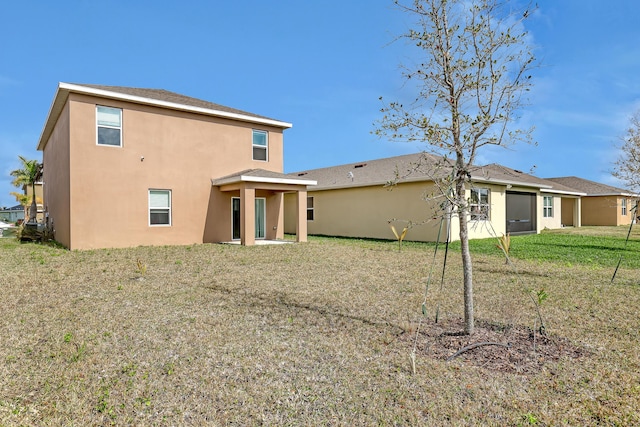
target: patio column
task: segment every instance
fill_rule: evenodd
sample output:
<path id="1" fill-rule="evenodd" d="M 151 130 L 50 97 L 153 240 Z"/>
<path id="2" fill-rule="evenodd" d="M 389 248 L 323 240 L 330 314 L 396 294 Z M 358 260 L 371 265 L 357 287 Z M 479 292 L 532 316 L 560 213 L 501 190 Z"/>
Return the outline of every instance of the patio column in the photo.
<path id="1" fill-rule="evenodd" d="M 297 192 L 297 198 L 296 202 L 297 210 L 296 237 L 296 242 L 307 242 L 307 190 L 301 190 Z"/>
<path id="2" fill-rule="evenodd" d="M 575 199 L 574 206 L 574 227 L 581 227 L 581 198 L 579 197 Z"/>
<path id="3" fill-rule="evenodd" d="M 240 198 L 241 226 L 241 244 L 247 246 L 255 245 L 255 189 L 242 186 L 240 189 Z"/>

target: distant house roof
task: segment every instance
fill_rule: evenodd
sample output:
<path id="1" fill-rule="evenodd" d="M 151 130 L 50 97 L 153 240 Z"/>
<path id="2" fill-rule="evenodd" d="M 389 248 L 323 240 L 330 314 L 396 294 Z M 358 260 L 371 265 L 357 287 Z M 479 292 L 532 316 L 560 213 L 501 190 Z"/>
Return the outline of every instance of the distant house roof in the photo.
<path id="1" fill-rule="evenodd" d="M 379 185 L 395 182 L 399 183 L 408 182 L 427 181 L 445 177 L 451 173 L 452 166 L 450 161 L 442 157 L 424 153 L 415 153 L 406 155 L 346 164 L 330 167 L 297 172 L 289 175 L 317 180 L 318 184 L 312 191 Z M 475 182 L 495 183 L 505 185 L 513 185 L 536 188 L 547 192 L 576 195 L 583 195 L 579 191 L 497 164 L 474 167 L 471 172 L 471 180 Z"/>
<path id="2" fill-rule="evenodd" d="M 301 178 L 315 180 L 319 183 L 313 190 L 320 190 L 378 185 L 383 185 L 395 180 L 399 182 L 424 181 L 433 177 L 441 177 L 447 174 L 450 169 L 443 158 L 422 153 L 351 163 L 335 166 L 297 172 L 288 175 Z"/>
<path id="3" fill-rule="evenodd" d="M 302 185 L 307 186 L 312 185 L 316 185 L 316 181 L 308 179 L 296 177 L 286 174 L 260 169 L 249 169 L 219 178 L 212 179 L 211 181 L 213 186 L 218 186 L 241 182 L 270 183 L 296 185 Z"/>
<path id="4" fill-rule="evenodd" d="M 567 177 L 546 178 L 549 181 L 554 182 L 574 189 L 582 192 L 589 196 L 618 196 L 616 195 L 632 197 L 638 197 L 638 195 L 624 189 L 596 182 L 573 176 Z"/>
<path id="5" fill-rule="evenodd" d="M 96 85 L 88 84 L 73 84 L 60 82 L 58 87 L 37 146 L 38 150 L 43 150 L 56 122 L 59 115 L 67 101 L 69 93 L 79 93 L 141 104 L 151 105 L 176 110 L 187 111 L 207 115 L 266 125 L 284 129 L 292 127 L 292 124 L 232 108 L 199 99 L 160 89 L 133 88 L 129 87 Z"/>
<path id="6" fill-rule="evenodd" d="M 6 211 L 24 211 L 24 207 L 21 205 L 19 204 L 11 207 L 7 207 L 1 210 Z"/>

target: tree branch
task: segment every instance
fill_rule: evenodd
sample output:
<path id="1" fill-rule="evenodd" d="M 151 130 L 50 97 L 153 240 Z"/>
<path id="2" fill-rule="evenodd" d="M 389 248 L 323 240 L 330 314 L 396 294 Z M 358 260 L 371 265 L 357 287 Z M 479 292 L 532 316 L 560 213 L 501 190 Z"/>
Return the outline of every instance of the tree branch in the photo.
<path id="1" fill-rule="evenodd" d="M 492 345 L 497 346 L 504 347 L 508 349 L 510 348 L 510 344 L 506 344 L 495 342 L 479 342 L 481 343 L 477 343 L 469 345 L 465 347 L 464 347 L 454 354 L 450 356 L 446 359 L 447 362 L 452 360 L 457 357 L 466 352 L 481 346 L 485 346 Z"/>

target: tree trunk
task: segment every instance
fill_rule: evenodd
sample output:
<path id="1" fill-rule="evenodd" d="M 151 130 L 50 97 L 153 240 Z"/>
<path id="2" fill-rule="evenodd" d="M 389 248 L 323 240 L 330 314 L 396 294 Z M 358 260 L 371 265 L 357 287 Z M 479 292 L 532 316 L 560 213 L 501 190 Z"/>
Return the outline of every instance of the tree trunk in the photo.
<path id="1" fill-rule="evenodd" d="M 468 210 L 468 205 L 465 198 L 466 194 L 464 180 L 459 179 L 456 185 L 460 232 L 461 252 L 463 271 L 464 293 L 464 333 L 471 336 L 474 332 L 474 317 L 473 296 L 472 261 L 469 249 L 468 222 L 467 220 Z"/>
<path id="2" fill-rule="evenodd" d="M 35 189 L 35 184 L 32 184 L 32 201 L 29 212 L 29 218 L 28 222 L 37 222 L 37 205 Z"/>

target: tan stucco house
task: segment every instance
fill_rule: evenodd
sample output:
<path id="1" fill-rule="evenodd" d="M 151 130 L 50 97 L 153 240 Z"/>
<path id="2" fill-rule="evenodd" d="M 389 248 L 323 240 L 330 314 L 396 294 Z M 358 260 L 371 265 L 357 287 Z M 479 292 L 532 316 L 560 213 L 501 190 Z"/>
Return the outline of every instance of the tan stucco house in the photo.
<path id="1" fill-rule="evenodd" d="M 581 224 L 587 226 L 614 226 L 627 225 L 631 224 L 634 219 L 633 212 L 634 202 L 640 198 L 640 195 L 631 192 L 627 190 L 573 176 L 565 177 L 548 178 L 547 180 L 556 183 L 569 187 L 584 193 L 582 197 L 582 209 Z"/>
<path id="2" fill-rule="evenodd" d="M 437 241 L 442 215 L 438 200 L 425 202 L 427 197 L 441 193 L 433 180 L 451 173 L 443 158 L 423 153 L 372 160 L 294 173 L 289 176 L 317 181 L 317 186 L 310 188 L 307 197 L 308 233 L 318 235 L 394 239 L 390 225 L 400 229 L 410 224 L 405 240 L 422 241 Z M 471 203 L 470 238 L 484 238 L 508 233 L 515 234 L 538 233 L 544 228 L 553 229 L 567 225 L 580 226 L 582 192 L 572 188 L 496 164 L 474 167 L 466 194 Z M 458 222 L 454 212 L 451 222 L 451 240 L 459 239 Z M 285 212 L 297 210 L 295 198 L 285 194 Z M 285 232 L 293 232 L 296 226 L 293 222 L 285 221 Z M 563 223 L 564 216 L 570 219 Z M 387 186 L 392 181 L 395 185 Z"/>
<path id="3" fill-rule="evenodd" d="M 289 192 L 295 206 L 290 209 L 288 221 L 299 242 L 307 239 L 307 187 L 316 183 L 311 179 L 283 174 L 283 133 L 292 124 L 163 90 L 93 85 L 59 83 L 37 147 L 43 154 L 45 215 L 56 240 L 70 249 L 82 249 L 147 245 L 171 245 L 235 241 L 251 246 L 258 239 L 281 239 L 284 234 L 284 194 Z"/>

